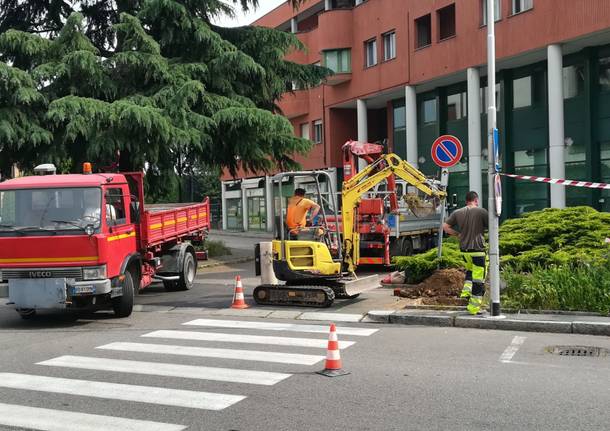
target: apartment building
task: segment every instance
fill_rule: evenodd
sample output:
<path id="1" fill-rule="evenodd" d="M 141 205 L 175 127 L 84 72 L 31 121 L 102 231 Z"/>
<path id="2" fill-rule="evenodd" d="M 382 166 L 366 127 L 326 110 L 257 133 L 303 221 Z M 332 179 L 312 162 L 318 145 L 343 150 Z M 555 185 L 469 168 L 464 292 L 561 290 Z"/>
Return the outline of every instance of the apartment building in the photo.
<path id="1" fill-rule="evenodd" d="M 487 191 L 486 0 L 308 0 L 296 11 L 286 2 L 253 24 L 294 33 L 308 48 L 306 52 L 292 52 L 287 58 L 302 64 L 322 64 L 336 73 L 319 87 L 287 93 L 280 103 L 283 112 L 293 125 L 295 134 L 312 140 L 313 148 L 307 156 L 299 159 L 304 169 L 330 169 L 334 179 L 324 190 L 336 191 L 342 180 L 341 145 L 349 139 L 387 143 L 388 148 L 432 176 L 439 171 L 430 158 L 431 144 L 441 133 L 459 136 L 465 148 L 463 160 L 451 170 L 448 192 L 462 198 L 468 189 L 476 190 L 486 199 Z M 503 171 L 509 173 L 610 183 L 610 0 L 495 0 L 498 120 Z M 271 200 L 272 186 L 269 176 L 244 175 L 237 179 L 223 176 L 223 228 L 243 230 L 270 230 L 277 203 Z M 609 191 L 558 187 L 509 179 L 504 181 L 504 215 L 510 217 L 546 207 L 589 205 L 604 211 L 610 210 Z M 282 188 L 288 195 L 296 184 Z"/>

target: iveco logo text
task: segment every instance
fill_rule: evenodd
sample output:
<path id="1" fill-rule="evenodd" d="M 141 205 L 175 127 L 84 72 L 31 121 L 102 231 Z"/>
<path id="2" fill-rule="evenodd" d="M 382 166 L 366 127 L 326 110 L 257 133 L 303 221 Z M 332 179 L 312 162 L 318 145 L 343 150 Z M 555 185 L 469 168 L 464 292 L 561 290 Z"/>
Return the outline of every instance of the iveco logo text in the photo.
<path id="1" fill-rule="evenodd" d="M 51 278 L 52 276 L 52 272 L 50 271 L 30 271 L 29 273 L 29 277 L 32 278 Z"/>

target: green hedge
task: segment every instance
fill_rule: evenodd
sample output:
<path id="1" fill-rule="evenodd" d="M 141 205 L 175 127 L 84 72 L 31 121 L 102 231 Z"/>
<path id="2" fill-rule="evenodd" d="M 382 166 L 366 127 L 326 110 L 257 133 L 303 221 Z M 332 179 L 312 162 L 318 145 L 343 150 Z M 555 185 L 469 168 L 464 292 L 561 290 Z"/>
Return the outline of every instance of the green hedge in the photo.
<path id="1" fill-rule="evenodd" d="M 566 209 L 550 209 L 529 213 L 520 218 L 508 220 L 501 225 L 500 236 L 501 275 L 508 285 L 502 295 L 504 307 L 520 309 L 565 310 L 598 312 L 604 314 L 610 314 L 610 246 L 605 241 L 610 235 L 610 214 L 599 212 L 589 207 L 575 207 Z M 408 283 L 418 283 L 429 277 L 440 264 L 440 268 L 463 268 L 463 263 L 456 240 L 452 238 L 445 241 L 443 257 L 439 260 L 435 249 L 419 255 L 393 258 L 396 268 L 405 271 Z"/>
<path id="2" fill-rule="evenodd" d="M 530 272 L 518 272 L 511 268 L 505 268 L 502 272 L 502 276 L 508 285 L 502 295 L 503 307 L 519 309 L 560 310 L 598 312 L 606 315 L 610 313 L 610 260 L 595 266 L 561 266 L 544 268 L 540 267 L 534 269 Z"/>
<path id="3" fill-rule="evenodd" d="M 437 268 L 459 268 L 463 267 L 463 262 L 457 241 L 450 239 L 443 242 L 443 248 L 442 257 L 438 259 L 438 252 L 436 248 L 430 250 L 424 253 L 411 256 L 402 256 L 393 258 L 393 262 L 397 270 L 405 271 L 406 283 L 411 284 L 417 284 L 429 277 Z"/>
<path id="4" fill-rule="evenodd" d="M 508 220 L 501 225 L 500 232 L 500 249 L 501 261 L 503 268 L 509 267 L 518 271 L 531 271 L 552 266 L 574 266 L 586 264 L 594 265 L 604 261 L 608 254 L 608 246 L 605 242 L 606 237 L 610 237 L 610 213 L 601 213 L 590 207 L 573 207 L 566 209 L 547 209 L 526 214 L 519 218 Z"/>

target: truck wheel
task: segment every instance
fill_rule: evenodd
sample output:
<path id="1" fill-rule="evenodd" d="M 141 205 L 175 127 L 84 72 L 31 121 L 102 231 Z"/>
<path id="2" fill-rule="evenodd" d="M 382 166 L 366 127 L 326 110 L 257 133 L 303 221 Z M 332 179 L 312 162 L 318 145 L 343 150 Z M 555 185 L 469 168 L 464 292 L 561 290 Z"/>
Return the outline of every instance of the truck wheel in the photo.
<path id="1" fill-rule="evenodd" d="M 22 319 L 27 320 L 33 319 L 36 315 L 36 310 L 34 309 L 29 309 L 21 308 L 23 309 L 18 309 L 16 310 Z"/>
<path id="2" fill-rule="evenodd" d="M 401 255 L 404 256 L 410 256 L 413 254 L 413 250 L 412 243 L 410 238 L 404 237 L 401 241 Z"/>
<path id="3" fill-rule="evenodd" d="M 182 270 L 180 274 L 180 279 L 176 283 L 175 290 L 188 290 L 192 288 L 194 283 L 195 278 L 197 269 L 197 264 L 196 259 L 194 254 L 188 251 L 184 254 L 184 258 L 182 266 Z"/>
<path id="4" fill-rule="evenodd" d="M 129 271 L 125 272 L 125 278 L 123 284 L 123 295 L 112 299 L 112 307 L 114 312 L 117 317 L 121 318 L 128 317 L 132 313 L 134 302 L 134 281 L 131 273 Z"/>

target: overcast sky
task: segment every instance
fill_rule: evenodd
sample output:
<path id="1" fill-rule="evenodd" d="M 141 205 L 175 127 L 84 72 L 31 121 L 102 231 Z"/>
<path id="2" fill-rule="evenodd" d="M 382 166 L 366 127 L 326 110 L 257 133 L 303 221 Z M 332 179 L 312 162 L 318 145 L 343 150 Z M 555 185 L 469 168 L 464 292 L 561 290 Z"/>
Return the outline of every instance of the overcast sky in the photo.
<path id="1" fill-rule="evenodd" d="M 236 7 L 237 14 L 236 18 L 232 19 L 225 16 L 218 19 L 215 24 L 228 27 L 244 26 L 251 23 L 260 17 L 264 15 L 286 1 L 287 0 L 259 0 L 259 8 L 246 14 L 242 12 L 240 7 Z"/>

